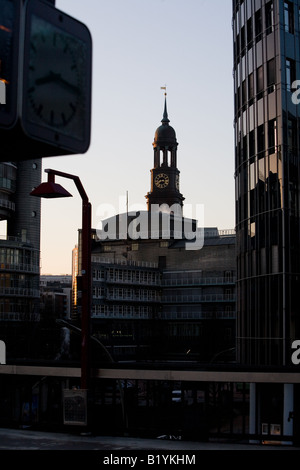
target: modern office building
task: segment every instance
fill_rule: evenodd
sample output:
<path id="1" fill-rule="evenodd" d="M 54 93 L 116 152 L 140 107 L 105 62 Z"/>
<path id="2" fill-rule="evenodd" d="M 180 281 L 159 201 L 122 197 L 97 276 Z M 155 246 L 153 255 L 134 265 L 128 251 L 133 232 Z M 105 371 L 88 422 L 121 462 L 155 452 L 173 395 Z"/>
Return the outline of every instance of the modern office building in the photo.
<path id="1" fill-rule="evenodd" d="M 291 365 L 292 341 L 300 338 L 300 319 L 299 310 L 300 300 L 299 277 L 300 273 L 299 202 L 299 148 L 300 108 L 296 101 L 297 95 L 294 82 L 300 75 L 300 2 L 296 0 L 287 1 L 279 0 L 233 0 L 234 82 L 235 104 L 234 114 L 235 140 L 236 222 L 237 248 L 237 339 L 238 361 L 244 364 L 282 366 Z"/>
<path id="2" fill-rule="evenodd" d="M 0 215 L 2 231 L 0 242 L 0 331 L 1 339 L 6 342 L 8 357 L 28 353 L 27 345 L 30 340 L 30 335 L 33 331 L 32 325 L 40 319 L 40 288 L 39 284 L 40 268 L 40 200 L 29 195 L 33 188 L 41 183 L 41 160 L 37 159 L 24 162 L 0 162 Z"/>

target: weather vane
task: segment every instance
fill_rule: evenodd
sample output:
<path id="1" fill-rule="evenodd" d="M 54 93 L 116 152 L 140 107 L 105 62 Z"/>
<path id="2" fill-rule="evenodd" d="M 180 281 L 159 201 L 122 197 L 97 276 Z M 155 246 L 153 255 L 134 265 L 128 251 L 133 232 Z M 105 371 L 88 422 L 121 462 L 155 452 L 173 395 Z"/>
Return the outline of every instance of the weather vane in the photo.
<path id="1" fill-rule="evenodd" d="M 164 95 L 167 96 L 167 92 L 166 89 L 167 91 L 167 86 L 165 85 L 165 86 L 160 88 L 163 90 L 165 90 L 165 91 Z"/>

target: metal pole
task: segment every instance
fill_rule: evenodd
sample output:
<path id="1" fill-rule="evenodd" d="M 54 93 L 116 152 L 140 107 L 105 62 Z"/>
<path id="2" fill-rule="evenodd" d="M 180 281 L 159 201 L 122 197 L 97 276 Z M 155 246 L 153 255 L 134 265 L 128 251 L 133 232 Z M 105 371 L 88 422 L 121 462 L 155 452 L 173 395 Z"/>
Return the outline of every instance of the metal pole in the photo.
<path id="1" fill-rule="evenodd" d="M 82 260 L 81 265 L 82 287 L 82 306 L 81 321 L 82 325 L 81 356 L 81 389 L 88 389 L 90 376 L 90 322 L 91 300 L 91 213 L 92 209 L 88 197 L 78 176 L 51 169 L 45 169 L 45 171 L 48 175 L 48 180 L 54 182 L 54 175 L 73 180 L 82 199 Z"/>
<path id="2" fill-rule="evenodd" d="M 89 389 L 90 367 L 90 320 L 91 298 L 91 205 L 88 201 L 83 201 L 82 208 L 82 270 L 81 274 L 82 276 L 82 316 L 81 320 L 82 326 L 81 359 L 81 389 Z"/>

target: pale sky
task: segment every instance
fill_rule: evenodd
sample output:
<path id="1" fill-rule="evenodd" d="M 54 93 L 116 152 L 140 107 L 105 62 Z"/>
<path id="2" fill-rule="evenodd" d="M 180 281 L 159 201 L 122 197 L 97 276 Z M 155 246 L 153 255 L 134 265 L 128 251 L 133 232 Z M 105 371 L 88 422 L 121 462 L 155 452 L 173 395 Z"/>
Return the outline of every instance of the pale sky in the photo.
<path id="1" fill-rule="evenodd" d="M 92 134 L 90 149 L 83 155 L 44 158 L 43 169 L 51 168 L 79 176 L 92 204 L 94 229 L 100 225 L 99 210 L 108 203 L 119 213 L 119 201 L 128 194 L 129 210 L 135 204 L 146 209 L 145 196 L 150 189 L 150 170 L 153 166 L 153 141 L 156 128 L 161 124 L 164 102 L 164 92 L 161 87 L 167 85 L 167 99 L 170 124 L 176 131 L 178 145 L 178 167 L 181 173 L 181 191 L 185 198 L 185 203 L 193 206 L 204 204 L 205 227 L 216 226 L 220 229 L 233 229 L 235 225 L 234 192 L 234 155 L 232 54 L 231 0 L 56 0 L 56 7 L 86 24 L 91 32 L 93 43 Z M 78 229 L 81 225 L 81 199 L 72 181 L 57 177 L 58 182 L 73 194 L 73 199 L 42 200 L 41 253 L 41 274 L 71 274 L 72 249 L 77 242 Z M 43 171 L 42 181 L 48 179 Z"/>

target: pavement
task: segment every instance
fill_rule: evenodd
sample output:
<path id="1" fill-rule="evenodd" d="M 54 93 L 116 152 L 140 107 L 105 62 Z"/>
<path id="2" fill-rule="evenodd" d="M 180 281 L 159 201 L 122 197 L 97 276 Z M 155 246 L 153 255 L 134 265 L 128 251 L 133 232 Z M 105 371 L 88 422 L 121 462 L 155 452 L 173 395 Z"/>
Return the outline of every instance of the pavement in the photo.
<path id="1" fill-rule="evenodd" d="M 6 450 L 20 450 L 24 451 L 37 450 L 82 450 L 99 451 L 106 453 L 112 453 L 117 455 L 121 452 L 149 451 L 159 453 L 165 452 L 170 453 L 174 453 L 184 451 L 191 453 L 202 451 L 230 450 L 257 451 L 283 451 L 300 450 L 300 449 L 293 446 L 285 445 L 270 445 L 224 442 L 194 442 L 179 440 L 147 439 L 132 437 L 122 437 L 98 436 L 90 434 L 84 435 L 73 433 L 59 433 L 35 431 L 30 429 L 12 429 L 0 428 L 0 452 Z"/>

